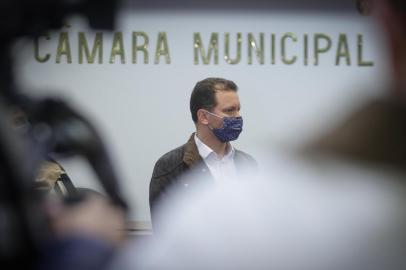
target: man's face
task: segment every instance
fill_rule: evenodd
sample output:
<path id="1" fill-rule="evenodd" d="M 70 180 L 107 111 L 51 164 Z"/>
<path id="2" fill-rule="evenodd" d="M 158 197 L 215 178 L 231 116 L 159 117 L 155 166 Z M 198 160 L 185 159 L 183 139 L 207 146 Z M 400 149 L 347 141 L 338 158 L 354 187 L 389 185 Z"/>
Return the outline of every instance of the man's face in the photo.
<path id="1" fill-rule="evenodd" d="M 241 108 L 238 94 L 234 91 L 217 91 L 215 95 L 217 105 L 213 108 L 212 113 L 222 117 L 240 117 L 240 108 Z M 219 128 L 222 126 L 223 120 L 220 118 L 209 114 L 208 118 L 211 126 L 215 128 Z"/>

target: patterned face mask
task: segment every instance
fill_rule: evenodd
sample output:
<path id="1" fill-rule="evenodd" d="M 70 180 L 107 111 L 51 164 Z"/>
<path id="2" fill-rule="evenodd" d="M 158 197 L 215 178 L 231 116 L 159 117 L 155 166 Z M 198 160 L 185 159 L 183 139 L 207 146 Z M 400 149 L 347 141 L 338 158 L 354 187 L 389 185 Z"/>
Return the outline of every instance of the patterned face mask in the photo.
<path id="1" fill-rule="evenodd" d="M 243 124 L 243 120 L 242 117 L 222 117 L 208 111 L 206 111 L 210 114 L 217 117 L 222 119 L 223 123 L 222 127 L 218 128 L 213 128 L 209 127 L 213 132 L 216 137 L 223 143 L 235 140 L 237 139 L 242 131 Z"/>

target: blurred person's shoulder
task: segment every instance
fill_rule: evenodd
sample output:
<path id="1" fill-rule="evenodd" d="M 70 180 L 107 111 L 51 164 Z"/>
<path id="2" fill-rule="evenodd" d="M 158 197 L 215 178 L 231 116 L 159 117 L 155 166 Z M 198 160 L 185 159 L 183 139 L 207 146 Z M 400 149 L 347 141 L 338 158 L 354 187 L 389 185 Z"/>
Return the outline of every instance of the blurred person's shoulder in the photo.
<path id="1" fill-rule="evenodd" d="M 406 161 L 404 157 L 406 154 L 406 125 L 404 125 L 406 118 L 406 102 L 393 96 L 382 96 L 384 97 L 372 100 L 362 105 L 334 128 L 327 132 L 322 136 L 307 146 L 305 151 L 307 155 L 314 156 L 327 156 L 342 160 L 346 160 L 355 164 L 370 166 L 384 166 L 395 170 L 406 171 Z"/>

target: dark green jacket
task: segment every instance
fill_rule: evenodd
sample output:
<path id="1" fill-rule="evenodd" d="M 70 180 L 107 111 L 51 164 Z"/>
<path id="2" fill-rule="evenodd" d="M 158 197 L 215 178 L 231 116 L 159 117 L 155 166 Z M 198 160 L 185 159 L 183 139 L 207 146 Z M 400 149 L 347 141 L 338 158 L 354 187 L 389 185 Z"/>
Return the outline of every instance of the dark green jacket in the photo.
<path id="1" fill-rule="evenodd" d="M 165 154 L 156 162 L 151 179 L 149 193 L 149 200 L 151 212 L 151 217 L 153 220 L 156 205 L 167 197 L 169 192 L 175 187 L 183 189 L 187 188 L 192 189 L 197 183 L 199 179 L 204 179 L 210 181 L 214 180 L 207 166 L 199 154 L 197 147 L 194 140 L 194 135 L 193 133 L 187 143 Z M 240 171 L 257 167 L 256 161 L 249 155 L 239 150 L 235 150 L 234 162 L 237 170 Z M 193 173 L 193 177 L 182 177 L 188 173 Z"/>

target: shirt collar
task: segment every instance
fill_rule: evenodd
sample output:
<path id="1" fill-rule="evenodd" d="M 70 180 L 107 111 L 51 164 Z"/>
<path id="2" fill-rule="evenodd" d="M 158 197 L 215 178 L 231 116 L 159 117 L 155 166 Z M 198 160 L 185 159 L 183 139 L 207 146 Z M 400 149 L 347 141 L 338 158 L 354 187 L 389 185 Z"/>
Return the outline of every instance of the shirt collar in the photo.
<path id="1" fill-rule="evenodd" d="M 194 138 L 199 154 L 203 159 L 206 159 L 212 154 L 217 157 L 217 154 L 208 146 L 204 143 L 198 138 L 196 133 L 195 132 Z M 234 147 L 229 143 L 227 145 L 227 152 L 223 158 L 224 159 L 233 159 L 235 151 Z"/>

